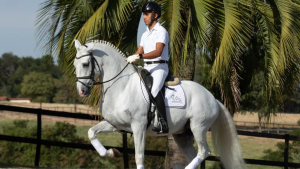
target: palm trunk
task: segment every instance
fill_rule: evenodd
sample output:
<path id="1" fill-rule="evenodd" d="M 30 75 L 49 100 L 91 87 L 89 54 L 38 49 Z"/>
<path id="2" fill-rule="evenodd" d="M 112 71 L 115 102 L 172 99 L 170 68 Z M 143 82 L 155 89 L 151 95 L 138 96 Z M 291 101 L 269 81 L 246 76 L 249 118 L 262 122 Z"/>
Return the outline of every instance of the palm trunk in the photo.
<path id="1" fill-rule="evenodd" d="M 166 165 L 166 169 L 184 169 L 188 162 L 181 152 L 180 151 L 172 135 L 169 135 L 168 138 L 168 145 L 167 143 L 168 148 L 166 153 L 166 157 L 165 161 Z"/>

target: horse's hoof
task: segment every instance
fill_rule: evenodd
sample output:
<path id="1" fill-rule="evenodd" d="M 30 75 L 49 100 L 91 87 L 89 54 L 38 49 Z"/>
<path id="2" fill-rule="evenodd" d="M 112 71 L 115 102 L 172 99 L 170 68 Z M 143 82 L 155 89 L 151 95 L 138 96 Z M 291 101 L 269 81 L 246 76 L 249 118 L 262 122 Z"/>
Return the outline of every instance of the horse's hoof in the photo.
<path id="1" fill-rule="evenodd" d="M 121 157 L 121 153 L 116 149 L 114 148 L 112 148 L 108 150 L 106 156 L 112 158 L 117 158 Z"/>

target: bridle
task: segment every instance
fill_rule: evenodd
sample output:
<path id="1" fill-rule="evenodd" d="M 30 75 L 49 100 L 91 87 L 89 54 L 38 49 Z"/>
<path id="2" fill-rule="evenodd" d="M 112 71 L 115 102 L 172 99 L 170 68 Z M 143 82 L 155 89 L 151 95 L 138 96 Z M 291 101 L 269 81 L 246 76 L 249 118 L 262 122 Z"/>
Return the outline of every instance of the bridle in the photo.
<path id="1" fill-rule="evenodd" d="M 97 61 L 94 57 L 92 53 L 88 54 L 86 54 L 78 57 L 74 57 L 77 59 L 81 59 L 81 58 L 89 56 L 90 58 L 91 68 L 91 72 L 89 76 L 76 77 L 76 82 L 78 82 L 85 86 L 85 87 L 90 88 L 95 84 L 95 63 L 96 63 L 99 70 L 100 72 L 100 67 Z M 86 83 L 83 83 L 83 82 L 79 80 L 82 79 L 88 79 L 90 80 Z"/>
<path id="2" fill-rule="evenodd" d="M 109 82 L 110 81 L 114 79 L 122 73 L 129 64 L 128 62 L 127 64 L 116 76 L 109 80 L 102 82 L 96 82 L 95 79 L 95 62 L 97 66 L 100 73 L 100 68 L 99 64 L 92 53 L 88 53 L 90 54 L 86 54 L 78 57 L 75 57 L 75 59 L 80 59 L 84 57 L 90 56 L 91 70 L 92 68 L 91 73 L 89 76 L 76 77 L 76 82 L 78 82 L 85 86 L 86 87 L 90 89 L 94 85 L 98 85 Z M 89 80 L 86 84 L 79 80 L 81 79 L 89 79 Z M 84 46 L 88 47 L 85 45 L 84 45 Z"/>

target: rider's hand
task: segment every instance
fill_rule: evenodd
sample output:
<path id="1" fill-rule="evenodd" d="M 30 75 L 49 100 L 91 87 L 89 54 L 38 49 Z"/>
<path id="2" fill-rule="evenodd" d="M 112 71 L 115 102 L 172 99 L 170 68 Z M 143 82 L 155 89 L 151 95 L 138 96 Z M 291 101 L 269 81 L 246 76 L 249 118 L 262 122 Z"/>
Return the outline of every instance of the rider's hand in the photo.
<path id="1" fill-rule="evenodd" d="M 126 59 L 128 61 L 126 62 L 132 63 L 140 59 L 139 54 L 135 54 L 130 56 Z"/>

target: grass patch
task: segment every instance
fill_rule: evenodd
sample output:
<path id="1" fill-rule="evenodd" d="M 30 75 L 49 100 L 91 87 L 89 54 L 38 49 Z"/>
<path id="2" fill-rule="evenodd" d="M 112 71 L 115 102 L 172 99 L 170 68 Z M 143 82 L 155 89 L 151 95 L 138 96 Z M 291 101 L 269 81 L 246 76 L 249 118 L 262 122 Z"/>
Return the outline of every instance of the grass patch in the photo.
<path id="1" fill-rule="evenodd" d="M 12 164 L 4 163 L 0 162 L 0 168 L 34 168 L 31 166 L 26 166 L 22 165 Z"/>

